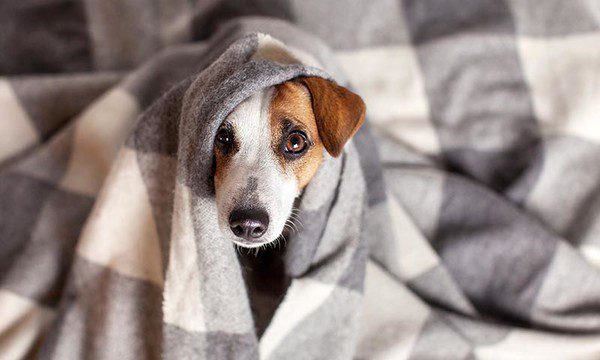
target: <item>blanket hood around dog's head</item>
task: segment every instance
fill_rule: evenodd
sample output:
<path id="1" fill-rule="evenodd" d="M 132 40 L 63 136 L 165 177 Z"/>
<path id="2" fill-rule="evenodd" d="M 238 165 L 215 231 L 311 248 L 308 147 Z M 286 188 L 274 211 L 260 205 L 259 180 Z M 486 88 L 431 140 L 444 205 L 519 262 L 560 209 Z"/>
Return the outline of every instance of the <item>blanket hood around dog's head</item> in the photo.
<path id="1" fill-rule="evenodd" d="M 203 208 L 214 208 L 213 163 L 213 147 L 216 131 L 227 115 L 241 102 L 255 93 L 271 86 L 302 76 L 316 76 L 331 79 L 314 57 L 285 45 L 277 39 L 263 33 L 255 33 L 246 36 L 235 42 L 214 62 L 196 77 L 182 85 L 186 89 L 176 96 L 182 96 L 178 130 L 177 169 L 177 179 L 190 188 L 192 196 L 208 200 Z M 325 160 L 313 182 L 318 185 L 308 186 L 303 201 L 311 205 L 318 199 L 329 198 L 337 185 L 341 160 L 332 158 L 326 153 Z M 310 223 L 300 233 L 311 232 L 310 236 L 302 240 L 302 247 L 292 251 L 295 241 L 289 242 L 288 261 L 289 271 L 297 275 L 306 270 L 314 254 L 321 230 L 309 231 Z M 204 216 L 203 222 L 212 222 L 216 215 Z M 218 233 L 215 226 L 213 234 Z"/>
<path id="2" fill-rule="evenodd" d="M 335 68 L 325 70 L 322 63 L 332 64 L 332 56 L 324 55 L 320 44 L 316 56 L 288 45 L 266 34 L 255 32 L 240 38 L 232 43 L 223 51 L 222 36 L 216 36 L 217 41 L 205 52 L 210 53 L 222 51 L 213 62 L 195 76 L 182 81 L 154 103 L 142 116 L 129 140 L 130 146 L 140 148 L 160 148 L 159 153 L 167 153 L 176 160 L 175 170 L 177 182 L 189 189 L 191 197 L 199 199 L 203 206 L 198 205 L 197 213 L 201 210 L 202 222 L 210 238 L 215 237 L 218 232 L 213 180 L 213 152 L 214 138 L 221 123 L 232 110 L 245 99 L 267 87 L 279 84 L 297 77 L 314 76 L 331 79 L 329 73 L 340 74 Z M 330 199 L 339 181 L 338 177 L 344 157 L 335 160 L 325 153 L 324 160 L 313 180 L 305 189 L 302 201 L 314 209 L 326 199 Z M 311 232 L 310 239 L 302 240 L 302 249 L 288 252 L 289 273 L 298 275 L 307 270 L 314 254 L 321 230 L 309 231 L 309 220 L 303 221 L 304 227 L 300 233 Z M 295 248 L 295 242 L 288 242 L 288 248 Z M 252 19 L 246 27 L 252 29 Z M 197 238 L 204 237 L 196 234 Z"/>
<path id="3" fill-rule="evenodd" d="M 300 76 L 330 77 L 312 56 L 295 50 L 268 35 L 253 33 L 234 42 L 210 65 L 193 78 L 181 82 L 156 102 L 142 115 L 128 142 L 128 147 L 135 149 L 146 187 L 151 189 L 150 200 L 159 232 L 160 250 L 159 268 L 163 269 L 163 317 L 165 323 L 190 331 L 200 332 L 222 330 L 231 333 L 248 334 L 250 343 L 256 341 L 248 297 L 233 244 L 221 234 L 218 224 L 218 214 L 212 182 L 213 168 L 213 143 L 218 127 L 235 106 L 258 91 Z M 303 227 L 287 241 L 285 260 L 286 272 L 294 279 L 309 277 L 328 284 L 344 283 L 343 288 L 350 288 L 347 316 L 354 318 L 355 310 L 349 306 L 356 301 L 362 282 L 361 270 L 364 266 L 365 250 L 359 240 L 362 216 L 365 200 L 365 181 L 357 152 L 351 141 L 342 156 L 333 159 L 327 153 L 317 173 L 305 189 L 298 207 Z M 301 292 L 293 296 L 313 296 Z M 144 258 L 147 264 L 154 259 Z"/>

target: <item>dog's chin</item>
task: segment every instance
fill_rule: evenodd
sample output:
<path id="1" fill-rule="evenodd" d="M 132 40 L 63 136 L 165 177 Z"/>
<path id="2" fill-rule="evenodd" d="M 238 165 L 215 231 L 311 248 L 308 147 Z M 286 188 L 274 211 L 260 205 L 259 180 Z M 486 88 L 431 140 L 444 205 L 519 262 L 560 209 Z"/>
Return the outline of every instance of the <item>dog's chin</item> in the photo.
<path id="1" fill-rule="evenodd" d="M 255 241 L 250 241 L 237 237 L 230 235 L 229 236 L 230 240 L 235 244 L 240 247 L 247 248 L 257 248 L 271 243 L 277 239 L 278 237 L 273 238 L 273 239 L 265 237 Z"/>
<path id="2" fill-rule="evenodd" d="M 238 239 L 236 240 L 232 240 L 233 243 L 240 247 L 249 249 L 256 248 L 266 245 L 272 242 L 273 241 L 262 241 L 254 242 L 246 241 L 242 239 Z"/>
<path id="3" fill-rule="evenodd" d="M 279 231 L 278 234 L 273 235 L 268 233 L 263 236 L 259 239 L 252 241 L 246 240 L 236 236 L 228 229 L 222 229 L 221 227 L 221 232 L 224 237 L 236 245 L 240 247 L 249 249 L 256 248 L 267 245 L 275 241 L 280 237 L 283 230 Z"/>

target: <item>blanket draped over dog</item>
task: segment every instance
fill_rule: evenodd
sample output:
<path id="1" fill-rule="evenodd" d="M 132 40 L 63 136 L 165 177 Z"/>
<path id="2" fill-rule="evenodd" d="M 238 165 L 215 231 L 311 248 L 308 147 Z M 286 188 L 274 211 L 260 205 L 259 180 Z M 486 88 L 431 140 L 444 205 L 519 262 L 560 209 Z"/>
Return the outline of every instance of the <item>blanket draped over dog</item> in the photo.
<path id="1" fill-rule="evenodd" d="M 0 73 L 8 75 L 0 79 L 0 358 L 213 359 L 343 359 L 600 358 L 600 27 L 596 2 L 566 2 L 563 9 L 532 1 L 358 1 L 354 3 L 301 1 L 211 2 L 159 1 L 49 2 L 46 6 L 0 5 Z M 368 121 L 338 158 L 327 157 L 299 200 L 299 229 L 285 241 L 284 269 L 292 281 L 263 334 L 258 336 L 236 248 L 219 234 L 214 197 L 212 146 L 217 127 L 234 107 L 256 91 L 299 76 L 322 76 L 352 88 L 366 100 Z"/>

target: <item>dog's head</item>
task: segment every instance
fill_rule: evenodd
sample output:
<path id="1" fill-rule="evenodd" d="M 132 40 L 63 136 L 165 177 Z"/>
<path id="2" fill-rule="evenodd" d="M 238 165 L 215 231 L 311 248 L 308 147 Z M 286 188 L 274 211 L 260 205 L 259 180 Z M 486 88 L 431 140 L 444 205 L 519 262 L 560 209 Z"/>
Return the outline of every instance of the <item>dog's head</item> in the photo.
<path id="1" fill-rule="evenodd" d="M 293 80 L 266 89 L 252 96 L 237 106 L 227 117 L 221 125 L 214 140 L 215 170 L 214 180 L 220 230 L 235 243 L 244 247 L 257 247 L 277 239 L 282 233 L 285 225 L 292 212 L 294 201 L 315 174 L 322 161 L 324 149 L 335 158 L 341 154 L 346 143 L 356 132 L 363 123 L 365 112 L 365 105 L 359 96 L 331 81 L 315 77 L 307 77 Z"/>

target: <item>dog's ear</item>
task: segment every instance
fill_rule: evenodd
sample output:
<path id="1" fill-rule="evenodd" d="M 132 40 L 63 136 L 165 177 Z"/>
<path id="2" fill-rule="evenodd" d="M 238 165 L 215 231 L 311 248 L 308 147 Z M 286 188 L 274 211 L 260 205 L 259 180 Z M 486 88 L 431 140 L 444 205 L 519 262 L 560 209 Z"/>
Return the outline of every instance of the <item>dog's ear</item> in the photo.
<path id="1" fill-rule="evenodd" d="M 337 157 L 341 154 L 344 146 L 349 139 L 353 136 L 363 123 L 366 109 L 363 101 L 361 97 L 345 88 L 340 86 L 333 82 L 319 77 L 305 77 L 299 79 L 308 89 L 311 95 L 312 106 L 320 138 L 325 148 L 332 156 Z"/>

